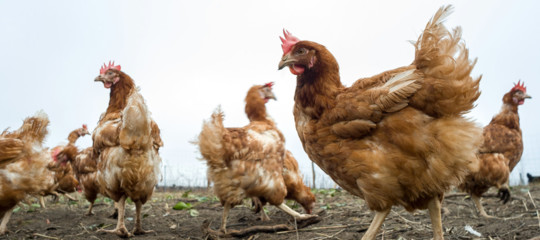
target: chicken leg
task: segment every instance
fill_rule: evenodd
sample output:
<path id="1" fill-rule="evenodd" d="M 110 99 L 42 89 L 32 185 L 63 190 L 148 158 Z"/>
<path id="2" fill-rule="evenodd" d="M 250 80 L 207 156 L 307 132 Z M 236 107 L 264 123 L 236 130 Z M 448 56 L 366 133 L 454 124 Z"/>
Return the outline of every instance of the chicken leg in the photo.
<path id="1" fill-rule="evenodd" d="M 64 193 L 64 196 L 70 200 L 73 201 L 79 201 L 77 199 L 67 193 Z"/>
<path id="2" fill-rule="evenodd" d="M 226 227 L 227 219 L 229 212 L 231 208 L 231 205 L 226 203 L 224 206 L 224 209 L 222 219 L 220 230 L 221 232 L 226 233 Z"/>
<path id="3" fill-rule="evenodd" d="M 261 221 L 269 221 L 270 219 L 268 215 L 266 213 L 264 207 L 261 207 L 261 214 L 260 218 L 261 216 Z"/>
<path id="4" fill-rule="evenodd" d="M 280 209 L 282 209 L 281 210 L 295 218 L 297 220 L 304 220 L 309 218 L 313 216 L 314 215 L 306 214 L 301 214 L 295 211 L 288 207 L 285 203 L 281 203 L 279 206 L 275 206 Z"/>
<path id="5" fill-rule="evenodd" d="M 375 216 L 372 221 L 368 229 L 362 238 L 362 240 L 375 240 L 378 232 L 387 215 L 388 215 L 391 209 L 391 208 L 381 211 L 376 211 Z"/>
<path id="6" fill-rule="evenodd" d="M 45 200 L 44 201 L 44 196 L 39 196 L 39 202 L 40 206 L 42 209 L 46 209 Z"/>
<path id="7" fill-rule="evenodd" d="M 90 201 L 90 205 L 86 214 L 84 215 L 89 216 L 93 216 L 94 214 L 92 211 L 94 203 L 94 201 Z"/>
<path id="8" fill-rule="evenodd" d="M 441 202 L 438 197 L 433 197 L 428 203 L 428 208 L 430 216 L 432 226 L 433 236 L 433 240 L 444 240 L 442 225 L 441 214 Z"/>
<path id="9" fill-rule="evenodd" d="M 114 233 L 118 236 L 123 238 L 127 238 L 132 236 L 128 231 L 126 227 L 125 226 L 124 220 L 125 212 L 125 205 L 126 195 L 122 196 L 118 202 L 118 216 L 117 225 L 115 229 L 111 230 L 100 229 L 99 232 L 103 232 Z"/>
<path id="10" fill-rule="evenodd" d="M 483 207 L 481 203 L 481 197 L 473 194 L 472 193 L 471 197 L 475 204 L 478 210 L 480 215 L 485 218 L 490 218 L 495 219 L 498 217 L 492 216 L 487 214 Z"/>
<path id="11" fill-rule="evenodd" d="M 13 210 L 14 207 L 8 210 L 3 212 L 4 213 L 0 213 L 0 216 L 2 216 L 2 220 L 0 224 L 0 235 L 4 235 L 7 231 L 7 224 L 12 214 Z"/>
<path id="12" fill-rule="evenodd" d="M 152 230 L 144 230 L 142 229 L 141 216 L 142 203 L 139 199 L 138 201 L 135 201 L 136 207 L 136 219 L 135 226 L 132 232 L 135 235 L 139 235 L 155 232 Z"/>

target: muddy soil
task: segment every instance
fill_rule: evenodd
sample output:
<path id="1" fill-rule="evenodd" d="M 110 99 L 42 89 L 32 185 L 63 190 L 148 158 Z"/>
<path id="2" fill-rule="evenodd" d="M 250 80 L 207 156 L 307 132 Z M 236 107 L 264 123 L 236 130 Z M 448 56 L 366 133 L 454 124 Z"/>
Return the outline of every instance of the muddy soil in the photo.
<path id="1" fill-rule="evenodd" d="M 515 187 L 511 190 L 513 198 L 504 206 L 495 196 L 495 192 L 488 193 L 484 200 L 484 205 L 488 214 L 500 217 L 500 219 L 487 219 L 479 218 L 473 203 L 466 195 L 457 193 L 448 193 L 443 203 L 443 224 L 446 239 L 529 239 L 540 235 L 540 185 Z M 115 235 L 96 231 L 100 229 L 113 229 L 116 225 L 116 220 L 107 217 L 114 211 L 110 199 L 99 198 L 95 206 L 93 216 L 85 216 L 88 204 L 80 194 L 73 194 L 79 201 L 68 201 L 63 197 L 56 201 L 47 198 L 47 209 L 41 209 L 38 204 L 21 204 L 15 211 L 8 225 L 9 233 L 0 239 L 119 239 Z M 185 190 L 169 190 L 157 190 L 151 201 L 144 205 L 143 214 L 143 225 L 146 230 L 154 230 L 155 233 L 132 237 L 134 239 L 207 239 L 201 228 L 204 220 L 210 220 L 212 229 L 219 228 L 223 208 L 215 197 L 205 189 Z M 341 190 L 328 189 L 315 191 L 318 199 L 315 211 L 322 217 L 322 221 L 297 231 L 270 233 L 258 233 L 243 239 L 360 239 L 366 231 L 373 216 L 362 200 Z M 429 217 L 426 211 L 407 212 L 401 207 L 393 207 L 376 239 L 431 239 L 432 235 Z M 275 207 L 266 207 L 271 220 L 264 222 L 259 221 L 259 215 L 252 212 L 247 200 L 244 205 L 235 207 L 229 215 L 228 229 L 239 229 L 259 225 L 294 224 L 293 220 Z M 133 203 L 128 203 L 126 213 L 126 225 L 129 230 L 133 227 L 135 208 Z M 482 236 L 476 236 L 464 229 L 468 225 Z M 176 210 L 172 208 L 180 202 L 184 202 L 183 207 L 188 209 Z M 298 211 L 303 211 L 291 201 L 287 203 Z"/>

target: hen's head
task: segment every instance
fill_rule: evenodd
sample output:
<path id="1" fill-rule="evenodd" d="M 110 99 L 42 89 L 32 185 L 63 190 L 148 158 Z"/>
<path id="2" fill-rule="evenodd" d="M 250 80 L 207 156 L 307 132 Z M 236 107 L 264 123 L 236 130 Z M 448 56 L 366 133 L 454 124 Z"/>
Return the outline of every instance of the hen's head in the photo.
<path id="1" fill-rule="evenodd" d="M 270 99 L 277 100 L 272 90 L 272 86 L 275 84 L 272 82 L 268 83 L 267 83 L 259 87 L 259 92 L 260 96 L 264 101 L 266 104 Z"/>
<path id="2" fill-rule="evenodd" d="M 528 99 L 532 98 L 531 96 L 527 94 L 527 90 L 525 86 L 524 87 L 524 82 L 518 81 L 518 83 L 513 85 L 515 86 L 503 97 L 503 101 L 506 103 L 514 105 L 520 105 L 524 104 L 525 99 L 530 98 Z"/>
<path id="3" fill-rule="evenodd" d="M 86 124 L 83 124 L 81 128 L 79 128 L 77 133 L 78 133 L 79 136 L 83 136 L 91 134 L 89 132 Z"/>
<path id="4" fill-rule="evenodd" d="M 324 46 L 314 42 L 308 41 L 301 41 L 296 37 L 292 36 L 288 31 L 284 30 L 284 38 L 280 37 L 282 43 L 283 55 L 278 67 L 279 71 L 285 67 L 288 66 L 292 74 L 299 75 L 310 73 L 316 73 L 329 67 L 333 68 L 337 68 L 337 62 L 333 56 Z"/>
<path id="5" fill-rule="evenodd" d="M 105 64 L 101 67 L 100 72 L 100 76 L 96 77 L 94 81 L 99 81 L 103 82 L 105 88 L 110 88 L 120 80 L 121 66 L 119 65 L 114 65 L 114 62 L 111 63 L 109 60 L 109 65 Z"/>
<path id="6" fill-rule="evenodd" d="M 297 201 L 301 204 L 304 209 L 306 213 L 311 214 L 313 209 L 314 209 L 316 200 L 315 197 L 316 196 L 312 193 L 310 188 L 306 186 L 303 186 L 303 189 L 301 190 L 300 191 Z"/>

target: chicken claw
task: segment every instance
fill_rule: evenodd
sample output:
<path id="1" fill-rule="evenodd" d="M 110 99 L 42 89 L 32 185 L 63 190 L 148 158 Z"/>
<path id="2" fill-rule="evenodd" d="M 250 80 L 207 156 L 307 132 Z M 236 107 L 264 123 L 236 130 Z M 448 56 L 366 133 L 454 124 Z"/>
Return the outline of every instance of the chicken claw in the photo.
<path id="1" fill-rule="evenodd" d="M 133 231 L 132 229 L 132 234 L 135 235 L 143 235 L 149 233 L 155 233 L 155 231 L 153 230 L 143 230 L 142 227 L 138 226 L 139 227 L 134 227 Z"/>
<path id="2" fill-rule="evenodd" d="M 123 226 L 119 228 L 118 227 L 112 230 L 100 229 L 96 232 L 100 232 L 113 233 L 122 238 L 128 238 L 134 236 L 125 228 L 127 227 Z"/>
<path id="3" fill-rule="evenodd" d="M 501 199 L 499 200 L 504 202 L 502 203 L 505 204 L 510 200 L 511 196 L 510 192 L 508 188 L 502 188 L 498 190 L 497 197 Z"/>

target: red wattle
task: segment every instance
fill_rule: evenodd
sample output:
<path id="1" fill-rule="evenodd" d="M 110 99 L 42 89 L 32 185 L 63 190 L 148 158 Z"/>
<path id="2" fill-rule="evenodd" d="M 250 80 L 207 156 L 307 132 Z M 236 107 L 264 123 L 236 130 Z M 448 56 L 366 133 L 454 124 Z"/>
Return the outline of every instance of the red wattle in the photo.
<path id="1" fill-rule="evenodd" d="M 305 68 L 303 66 L 294 64 L 289 66 L 290 72 L 295 75 L 297 75 L 302 74 L 305 70 Z"/>

